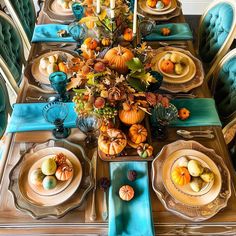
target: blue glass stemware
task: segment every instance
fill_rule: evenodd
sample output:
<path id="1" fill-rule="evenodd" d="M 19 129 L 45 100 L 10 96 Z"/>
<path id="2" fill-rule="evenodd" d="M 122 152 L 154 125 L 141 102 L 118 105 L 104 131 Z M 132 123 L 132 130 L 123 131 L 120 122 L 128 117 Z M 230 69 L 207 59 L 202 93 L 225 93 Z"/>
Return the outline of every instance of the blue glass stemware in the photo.
<path id="1" fill-rule="evenodd" d="M 65 128 L 63 124 L 69 112 L 67 107 L 65 103 L 59 102 L 51 102 L 53 103 L 48 103 L 43 109 L 43 115 L 46 121 L 55 125 L 55 129 L 52 131 L 55 138 L 59 139 L 68 137 L 70 133 L 70 129 L 69 128 Z"/>
<path id="2" fill-rule="evenodd" d="M 76 50 L 78 50 L 82 44 L 87 35 L 87 28 L 85 24 L 80 24 L 77 22 L 71 22 L 73 23 L 69 24 L 68 29 L 69 33 L 73 38 L 73 39 L 77 41 L 77 46 Z"/>
<path id="3" fill-rule="evenodd" d="M 64 102 L 70 101 L 69 100 L 69 95 L 67 94 L 66 87 L 68 81 L 67 76 L 67 74 L 63 72 L 59 71 L 55 72 L 54 72 L 49 76 L 49 80 L 53 89 L 58 92 L 59 96 L 59 101 Z"/>
<path id="4" fill-rule="evenodd" d="M 170 103 L 168 107 L 165 107 L 160 103 L 153 108 L 152 113 L 152 117 L 153 125 L 152 123 L 153 129 L 153 136 L 157 138 L 158 139 L 162 140 L 167 138 L 167 127 L 171 121 L 175 120 L 178 116 L 178 111 L 176 107 L 172 104 Z"/>
<path id="5" fill-rule="evenodd" d="M 94 115 L 87 115 L 83 116 L 78 116 L 77 121 L 77 126 L 83 133 L 87 135 L 85 142 L 87 144 L 85 145 L 94 146 L 97 144 L 97 137 L 99 132 L 99 128 L 101 127 L 102 122 L 100 118 L 98 116 Z"/>
<path id="6" fill-rule="evenodd" d="M 84 15 L 84 11 L 85 11 L 83 6 L 79 3 L 78 2 L 74 2 L 72 5 L 72 10 L 73 14 L 78 21 L 81 20 Z"/>

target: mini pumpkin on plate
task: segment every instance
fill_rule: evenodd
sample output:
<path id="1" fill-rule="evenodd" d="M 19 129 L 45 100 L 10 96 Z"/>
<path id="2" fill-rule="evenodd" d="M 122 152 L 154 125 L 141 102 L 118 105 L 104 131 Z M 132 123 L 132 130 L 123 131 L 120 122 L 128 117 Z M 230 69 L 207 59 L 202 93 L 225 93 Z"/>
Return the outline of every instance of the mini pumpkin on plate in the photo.
<path id="1" fill-rule="evenodd" d="M 171 177 L 175 184 L 182 186 L 186 184 L 190 183 L 191 179 L 191 178 L 190 174 L 187 168 L 185 167 L 177 167 L 179 166 L 175 167 L 173 171 L 171 173 Z"/>
<path id="2" fill-rule="evenodd" d="M 143 125 L 139 124 L 134 124 L 130 127 L 129 132 L 129 136 L 132 142 L 133 142 L 137 144 L 139 144 L 146 141 L 148 133 L 146 128 Z"/>
<path id="3" fill-rule="evenodd" d="M 126 201 L 130 201 L 134 196 L 134 190 L 131 186 L 127 185 L 122 186 L 119 190 L 119 195 L 122 200 Z"/>
<path id="4" fill-rule="evenodd" d="M 67 163 L 64 163 L 58 167 L 55 174 L 56 178 L 61 181 L 65 181 L 69 179 L 73 176 L 73 167 L 68 165 Z"/>
<path id="5" fill-rule="evenodd" d="M 126 147 L 127 143 L 126 135 L 120 130 L 115 128 L 106 129 L 108 130 L 102 133 L 101 133 L 98 139 L 98 146 L 100 150 L 104 153 L 108 155 L 115 155 L 120 153 Z"/>

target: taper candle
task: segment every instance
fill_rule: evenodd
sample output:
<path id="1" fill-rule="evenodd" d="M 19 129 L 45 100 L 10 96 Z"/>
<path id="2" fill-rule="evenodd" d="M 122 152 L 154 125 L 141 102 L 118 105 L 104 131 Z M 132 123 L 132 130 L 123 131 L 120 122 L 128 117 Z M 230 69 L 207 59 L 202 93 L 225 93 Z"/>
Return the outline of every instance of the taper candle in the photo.
<path id="1" fill-rule="evenodd" d="M 137 32 L 137 0 L 135 0 L 134 2 L 134 6 L 133 21 L 133 34 L 136 34 Z"/>
<path id="2" fill-rule="evenodd" d="M 100 14 L 101 9 L 100 4 L 100 0 L 97 0 L 96 3 L 96 10 L 97 14 Z"/>

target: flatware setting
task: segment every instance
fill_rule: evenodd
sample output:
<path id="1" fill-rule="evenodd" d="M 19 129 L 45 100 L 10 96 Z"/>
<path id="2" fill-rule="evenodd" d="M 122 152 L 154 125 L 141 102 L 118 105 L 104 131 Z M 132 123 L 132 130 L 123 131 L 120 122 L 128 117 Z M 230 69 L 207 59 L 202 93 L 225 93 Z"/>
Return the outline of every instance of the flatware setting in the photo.
<path id="1" fill-rule="evenodd" d="M 208 130 L 198 131 L 192 130 L 194 131 L 182 130 L 177 130 L 177 132 L 176 133 L 184 138 L 188 139 L 195 138 L 207 138 L 211 139 L 215 137 L 214 133 L 213 135 L 213 130 Z"/>

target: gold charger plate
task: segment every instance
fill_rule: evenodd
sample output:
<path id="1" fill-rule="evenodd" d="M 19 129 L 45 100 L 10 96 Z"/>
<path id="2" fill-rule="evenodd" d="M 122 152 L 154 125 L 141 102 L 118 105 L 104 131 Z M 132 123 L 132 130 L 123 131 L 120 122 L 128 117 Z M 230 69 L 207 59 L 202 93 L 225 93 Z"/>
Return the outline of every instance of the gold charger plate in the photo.
<path id="1" fill-rule="evenodd" d="M 221 177 L 219 169 L 216 165 L 208 156 L 201 152 L 195 150 L 189 149 L 182 149 L 174 152 L 167 157 L 163 164 L 162 176 L 163 182 L 167 190 L 172 197 L 184 204 L 195 207 L 196 206 L 200 206 L 208 204 L 214 200 L 218 195 L 220 191 L 221 187 Z M 208 167 L 214 174 L 214 180 L 204 186 L 199 192 L 195 192 L 191 189 L 189 184 L 183 186 L 179 186 L 174 184 L 171 178 L 171 172 L 177 165 L 177 160 L 182 156 L 187 156 L 189 160 L 197 160 L 201 163 L 203 167 Z"/>
<path id="2" fill-rule="evenodd" d="M 172 0 L 171 2 L 171 6 L 167 9 L 162 11 L 158 11 L 151 8 L 147 6 L 146 1 L 147 0 L 140 0 L 142 1 L 138 1 L 139 7 L 146 13 L 152 15 L 163 15 L 168 14 L 172 12 L 177 8 L 177 4 L 175 0 Z"/>
<path id="3" fill-rule="evenodd" d="M 47 73 L 46 69 L 42 69 L 39 65 L 40 64 L 40 60 L 41 58 L 50 56 L 55 54 L 59 54 L 66 58 L 71 59 L 74 57 L 73 53 L 71 53 L 63 51 L 49 51 L 51 52 L 43 53 L 41 55 L 34 59 L 31 68 L 31 73 L 33 76 L 35 80 L 41 84 L 50 85 L 49 76 L 51 75 Z"/>
<path id="4" fill-rule="evenodd" d="M 54 206 L 62 203 L 72 196 L 79 186 L 81 181 L 82 175 L 82 170 L 80 162 L 76 156 L 71 152 L 65 148 L 57 147 L 47 147 L 49 148 L 42 149 L 34 153 L 28 157 L 21 167 L 19 174 L 18 182 L 19 186 L 20 192 L 25 199 L 33 204 L 40 206 Z M 71 183 L 63 190 L 65 191 L 60 191 L 56 194 L 50 195 L 42 195 L 35 192 L 31 187 L 28 181 L 28 174 L 32 165 L 39 160 L 49 155 L 56 155 L 60 153 L 64 153 L 73 165 L 74 170 L 74 174 Z"/>
<path id="5" fill-rule="evenodd" d="M 185 82 L 177 83 L 173 83 L 165 80 L 164 79 L 160 88 L 167 91 L 174 93 L 183 92 L 188 92 L 194 88 L 198 87 L 199 86 L 203 83 L 205 74 L 204 75 L 204 70 L 202 64 L 202 62 L 197 58 L 192 55 L 189 51 L 179 48 L 177 48 L 168 46 L 166 47 L 161 47 L 157 49 L 152 52 L 152 56 L 154 59 L 151 60 L 150 63 L 153 63 L 154 66 L 157 63 L 153 60 L 157 58 L 158 54 L 162 53 L 164 54 L 169 51 L 179 52 L 182 53 L 187 56 L 192 60 L 195 65 L 196 69 L 196 71 L 192 78 Z M 155 70 L 159 70 L 154 68 L 153 68 Z M 170 80 L 173 81 L 173 79 Z"/>
<path id="6" fill-rule="evenodd" d="M 71 182 L 73 178 L 74 170 L 72 163 L 71 163 L 68 158 L 66 161 L 69 166 L 73 168 L 72 172 L 72 176 L 66 181 L 61 181 L 57 180 L 57 183 L 55 188 L 51 189 L 44 189 L 42 185 L 35 185 L 31 183 L 30 178 L 32 172 L 38 168 L 41 168 L 43 161 L 49 158 L 53 158 L 56 156 L 54 155 L 46 155 L 41 158 L 32 165 L 28 173 L 28 182 L 31 188 L 38 194 L 46 196 L 55 195 L 61 192 L 67 188 L 67 187 Z"/>
<path id="7" fill-rule="evenodd" d="M 75 19 L 74 15 L 73 14 L 72 10 L 67 10 L 61 7 L 57 2 L 57 0 L 45 0 L 43 6 L 43 11 L 49 18 L 52 22 L 56 22 L 64 24 L 68 24 L 74 21 Z"/>
<path id="8" fill-rule="evenodd" d="M 207 148 L 195 141 L 186 141 L 180 140 L 164 146 L 152 163 L 151 173 L 152 185 L 154 191 L 161 202 L 167 210 L 178 216 L 188 220 L 197 222 L 206 220 L 212 217 L 225 207 L 231 195 L 231 183 L 230 174 L 222 158 L 216 154 L 214 150 Z M 191 196 L 178 190 L 175 186 L 171 189 L 166 186 L 166 180 L 163 180 L 163 168 L 165 168 L 172 164 L 174 160 L 178 159 L 182 155 L 186 155 L 186 152 L 182 152 L 182 150 L 190 150 L 194 155 L 193 157 L 201 159 L 202 163 L 210 167 L 216 176 L 216 181 L 214 181 L 212 186 L 205 190 L 202 195 Z M 194 198 L 202 200 L 198 206 L 199 200 L 194 200 L 195 204 L 191 205 L 190 201 L 193 201 Z M 177 194 L 178 199 L 176 199 L 172 191 L 173 188 Z M 213 191 L 214 197 L 209 195 L 209 191 Z M 170 164 L 165 161 L 172 157 Z M 219 188 L 216 183 L 221 183 Z M 187 198 L 189 199 L 187 205 L 186 202 Z M 203 198 L 207 195 L 207 199 Z M 170 170 L 166 171 L 170 173 Z M 199 153 L 201 153 L 199 158 Z"/>
<path id="9" fill-rule="evenodd" d="M 180 83 L 179 84 L 187 82 L 191 80 L 192 80 L 196 73 L 196 68 L 195 64 L 191 58 L 192 57 L 190 57 L 184 53 L 176 51 L 165 51 L 156 55 L 153 59 L 151 63 L 153 65 L 152 68 L 155 71 L 157 71 L 163 74 L 163 80 L 166 82 L 176 84 Z M 178 54 L 183 57 L 187 59 L 188 63 L 185 70 L 182 75 L 177 75 L 173 74 L 173 75 L 165 73 L 160 69 L 160 63 L 162 62 L 163 58 L 167 53 L 174 53 Z"/>
<path id="10" fill-rule="evenodd" d="M 147 5 L 147 0 L 146 3 L 147 8 L 148 8 L 153 11 L 162 12 L 167 10 L 171 7 L 172 3 L 172 1 L 170 1 L 170 3 L 165 7 L 161 9 L 153 8 L 152 8 Z"/>

